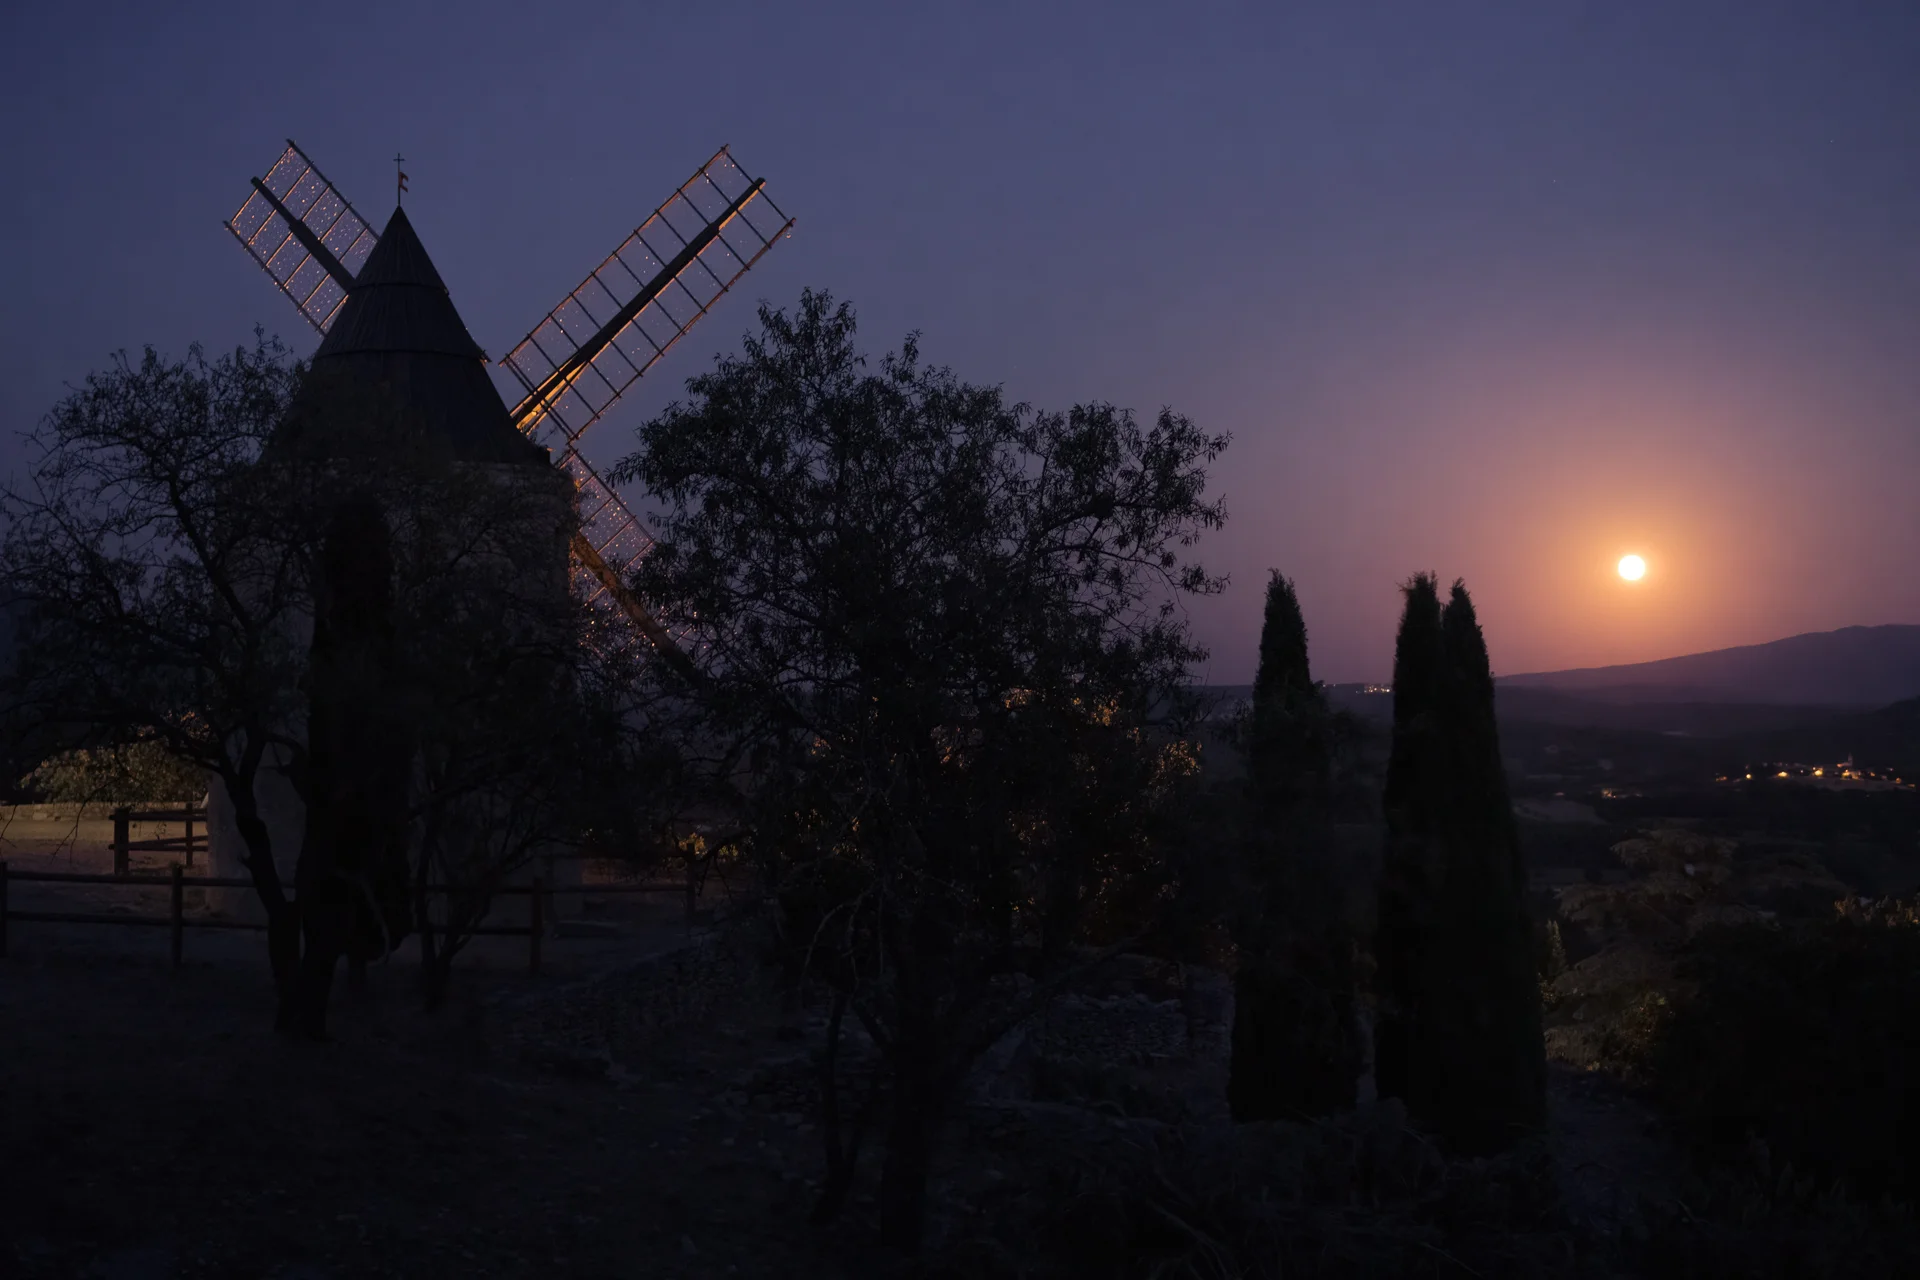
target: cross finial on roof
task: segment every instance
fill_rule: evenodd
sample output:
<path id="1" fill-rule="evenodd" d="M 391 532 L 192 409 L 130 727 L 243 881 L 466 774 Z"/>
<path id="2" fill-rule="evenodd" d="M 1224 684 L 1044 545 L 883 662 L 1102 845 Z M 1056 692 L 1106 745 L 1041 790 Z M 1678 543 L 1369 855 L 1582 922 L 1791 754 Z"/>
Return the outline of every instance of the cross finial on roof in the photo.
<path id="1" fill-rule="evenodd" d="M 403 197 L 407 190 L 407 175 L 399 169 L 399 165 L 404 162 L 404 157 L 397 151 L 394 159 L 397 175 L 397 187 L 396 204 L 403 203 Z"/>

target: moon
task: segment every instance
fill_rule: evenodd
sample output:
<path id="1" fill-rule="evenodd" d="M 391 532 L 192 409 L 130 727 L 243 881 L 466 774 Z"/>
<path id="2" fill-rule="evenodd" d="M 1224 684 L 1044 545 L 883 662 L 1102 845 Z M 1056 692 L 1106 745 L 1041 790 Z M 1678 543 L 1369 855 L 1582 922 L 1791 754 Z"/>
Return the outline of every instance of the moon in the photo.
<path id="1" fill-rule="evenodd" d="M 1629 554 L 1620 559 L 1617 566 L 1617 571 L 1620 577 L 1627 581 L 1637 581 L 1645 576 L 1647 569 L 1646 561 L 1639 555 Z"/>

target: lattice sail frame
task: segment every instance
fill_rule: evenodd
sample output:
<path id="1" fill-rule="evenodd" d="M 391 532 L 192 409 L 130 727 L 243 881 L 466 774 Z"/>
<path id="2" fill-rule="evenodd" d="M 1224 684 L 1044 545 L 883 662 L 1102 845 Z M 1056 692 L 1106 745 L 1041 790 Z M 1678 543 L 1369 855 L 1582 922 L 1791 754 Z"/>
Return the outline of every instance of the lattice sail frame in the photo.
<path id="1" fill-rule="evenodd" d="M 345 298 L 346 287 L 289 223 L 289 215 L 344 268 L 349 278 L 357 274 L 379 236 L 290 138 L 286 149 L 226 226 L 315 329 L 324 335 Z"/>
<path id="2" fill-rule="evenodd" d="M 513 413 L 516 424 L 536 442 L 547 445 L 578 485 L 583 536 L 615 577 L 621 580 L 652 544 L 635 516 L 579 453 L 578 440 L 794 225 L 764 191 L 764 180 L 751 180 L 723 146 L 547 315 L 502 362 L 526 393 Z M 585 586 L 591 602 L 608 588 L 597 576 Z"/>

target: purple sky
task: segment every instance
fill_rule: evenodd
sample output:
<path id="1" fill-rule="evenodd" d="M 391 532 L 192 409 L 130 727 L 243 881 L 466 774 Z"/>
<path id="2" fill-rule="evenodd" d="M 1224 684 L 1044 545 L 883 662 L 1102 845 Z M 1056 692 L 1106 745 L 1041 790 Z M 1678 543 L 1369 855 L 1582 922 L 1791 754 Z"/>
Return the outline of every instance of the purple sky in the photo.
<path id="1" fill-rule="evenodd" d="M 500 355 L 713 148 L 728 142 L 800 226 L 599 431 L 598 456 L 624 452 L 632 426 L 748 327 L 755 299 L 789 304 L 810 284 L 854 301 L 873 350 L 919 328 L 929 357 L 1043 406 L 1103 398 L 1150 414 L 1166 403 L 1236 438 L 1216 476 L 1232 517 L 1206 556 L 1234 585 L 1193 611 L 1219 683 L 1249 680 L 1266 568 L 1296 577 L 1323 679 L 1377 679 L 1389 670 L 1398 581 L 1422 568 L 1469 580 L 1501 672 L 1638 660 L 1849 624 L 1920 621 L 1920 10 L 1910 3 L 1352 2 L 1307 5 L 700 5 L 218 6 L 23 6 L 0 17 L 5 310 L 0 311 L 0 464 L 19 466 L 11 436 L 117 348 L 236 345 L 259 323 L 310 350 L 312 333 L 220 227 L 291 134 L 377 224 L 390 211 L 394 151 L 408 155 L 409 212 L 480 343 Z M 1647 580 L 1622 585 L 1611 567 L 1627 551 L 1648 558 Z"/>

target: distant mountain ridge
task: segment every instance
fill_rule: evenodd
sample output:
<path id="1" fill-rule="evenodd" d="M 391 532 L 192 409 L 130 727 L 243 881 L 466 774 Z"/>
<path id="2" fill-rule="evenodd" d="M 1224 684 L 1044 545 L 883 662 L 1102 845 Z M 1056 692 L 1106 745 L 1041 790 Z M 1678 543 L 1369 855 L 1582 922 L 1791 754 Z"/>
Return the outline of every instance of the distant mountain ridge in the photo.
<path id="1" fill-rule="evenodd" d="M 1801 634 L 1768 643 L 1730 648 L 1641 663 L 1504 676 L 1497 681 L 1504 689 L 1549 691 L 1608 703 L 1737 703 L 1782 706 L 1872 708 L 1920 696 L 1920 625 L 1851 626 L 1833 631 Z"/>

